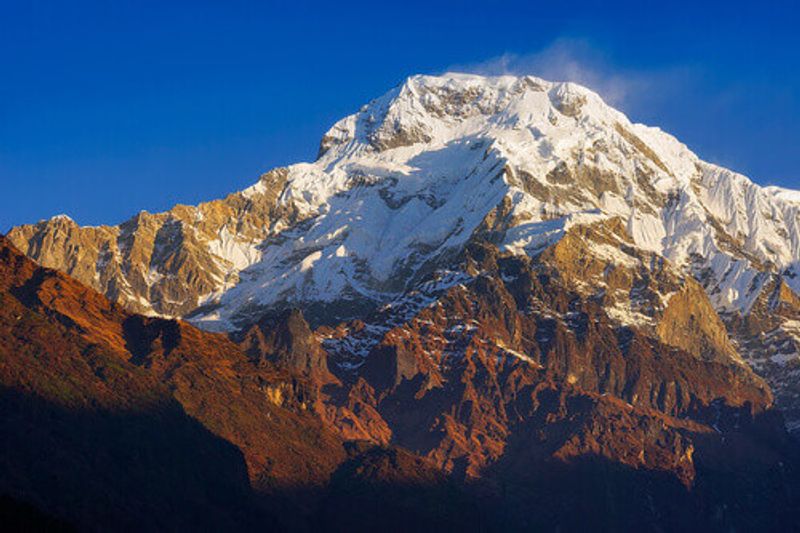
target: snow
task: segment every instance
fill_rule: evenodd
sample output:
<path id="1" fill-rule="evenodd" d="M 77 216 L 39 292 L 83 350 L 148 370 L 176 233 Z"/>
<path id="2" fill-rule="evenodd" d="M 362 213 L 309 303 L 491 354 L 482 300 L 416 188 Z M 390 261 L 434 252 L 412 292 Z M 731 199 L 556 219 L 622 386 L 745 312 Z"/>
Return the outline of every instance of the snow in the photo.
<path id="1" fill-rule="evenodd" d="M 643 314 L 631 309 L 631 305 L 623 305 L 619 303 L 615 305 L 609 306 L 604 309 L 611 319 L 625 325 L 648 326 L 653 324 L 653 319 Z"/>
<path id="2" fill-rule="evenodd" d="M 623 252 L 617 247 L 612 246 L 608 244 L 602 244 L 592 243 L 590 246 L 591 252 L 600 259 L 604 260 L 613 264 L 633 268 L 639 266 L 639 260 L 632 256 Z"/>
<path id="3" fill-rule="evenodd" d="M 506 232 L 506 237 L 502 245 L 503 250 L 522 255 L 534 255 L 559 240 L 573 226 L 598 222 L 608 218 L 606 214 L 596 210 L 592 211 L 573 213 L 557 219 L 537 222 L 527 222 L 511 228 Z"/>
<path id="4" fill-rule="evenodd" d="M 763 189 L 765 193 L 776 199 L 795 204 L 800 204 L 800 191 L 791 190 L 774 186 L 768 186 Z"/>
<path id="5" fill-rule="evenodd" d="M 788 352 L 782 353 L 778 353 L 771 355 L 770 360 L 774 363 L 780 365 L 784 365 L 792 361 L 800 360 L 800 357 L 796 351 L 793 350 Z"/>
<path id="6" fill-rule="evenodd" d="M 496 340 L 495 342 L 496 346 L 504 352 L 517 358 L 533 366 L 538 368 L 542 368 L 541 364 L 536 361 L 527 355 L 513 349 L 507 347 L 502 341 Z"/>
<path id="7" fill-rule="evenodd" d="M 258 182 L 251 186 L 241 191 L 242 195 L 247 198 L 252 198 L 260 194 L 262 194 L 267 190 L 263 182 L 264 181 L 259 180 Z"/>
<path id="8" fill-rule="evenodd" d="M 633 123 L 590 90 L 572 83 L 555 83 L 528 76 L 484 76 L 450 73 L 439 76 L 415 76 L 335 124 L 323 137 L 323 153 L 317 161 L 291 165 L 277 206 L 295 217 L 269 220 L 274 238 L 255 242 L 235 233 L 234 219 L 207 245 L 224 273 L 219 289 L 205 299 L 221 304 L 218 309 L 195 320 L 204 327 L 227 327 L 248 308 L 286 303 L 363 299 L 381 305 L 397 300 L 412 288 L 424 266 L 441 261 L 464 245 L 490 215 L 502 214 L 500 247 L 514 254 L 534 255 L 558 240 L 572 227 L 621 216 L 636 248 L 662 255 L 686 273 L 707 275 L 704 283 L 717 309 L 747 312 L 762 287 L 761 269 L 786 270 L 800 263 L 800 192 L 756 185 L 743 175 L 702 161 L 674 137 L 656 128 Z M 633 259 L 613 247 L 596 247 L 593 252 L 626 265 Z M 266 191 L 261 180 L 241 193 L 255 199 Z M 788 283 L 800 289 L 800 276 Z"/>

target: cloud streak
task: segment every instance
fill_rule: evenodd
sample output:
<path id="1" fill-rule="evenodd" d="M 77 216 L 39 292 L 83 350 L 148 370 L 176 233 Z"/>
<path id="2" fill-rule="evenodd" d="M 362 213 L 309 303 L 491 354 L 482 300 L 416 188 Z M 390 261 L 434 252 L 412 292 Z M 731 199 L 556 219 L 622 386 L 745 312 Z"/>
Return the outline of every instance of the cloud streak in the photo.
<path id="1" fill-rule="evenodd" d="M 571 81 L 587 87 L 598 93 L 607 103 L 628 113 L 636 113 L 649 110 L 686 89 L 694 75 L 693 68 L 676 66 L 659 69 L 637 70 L 614 65 L 608 56 L 585 40 L 573 39 L 558 39 L 542 50 L 531 54 L 505 54 L 480 63 L 452 66 L 447 70 L 487 75 L 532 75 L 551 81 Z"/>

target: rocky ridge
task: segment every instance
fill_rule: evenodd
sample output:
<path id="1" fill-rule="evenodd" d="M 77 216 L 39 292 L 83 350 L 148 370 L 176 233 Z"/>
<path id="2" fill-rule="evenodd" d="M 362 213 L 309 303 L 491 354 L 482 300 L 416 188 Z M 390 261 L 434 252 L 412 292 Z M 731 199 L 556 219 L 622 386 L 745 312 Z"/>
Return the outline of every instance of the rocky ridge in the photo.
<path id="1" fill-rule="evenodd" d="M 297 310 L 269 317 L 233 337 L 201 331 L 182 321 L 134 315 L 63 274 L 36 265 L 0 237 L 0 406 L 4 447 L 0 491 L 64 523 L 90 529 L 131 527 L 176 528 L 217 526 L 242 530 L 389 529 L 437 530 L 454 524 L 467 529 L 500 530 L 533 528 L 579 530 L 591 525 L 605 530 L 645 528 L 728 530 L 732 527 L 796 528 L 798 453 L 772 406 L 772 394 L 760 378 L 721 347 L 693 353 L 667 344 L 643 328 L 618 326 L 594 295 L 581 293 L 556 267 L 474 241 L 457 261 L 472 278 L 443 290 L 431 306 L 395 308 L 400 314 L 356 368 L 350 355 L 338 351 L 351 331 L 370 331 L 366 322 L 313 331 Z"/>

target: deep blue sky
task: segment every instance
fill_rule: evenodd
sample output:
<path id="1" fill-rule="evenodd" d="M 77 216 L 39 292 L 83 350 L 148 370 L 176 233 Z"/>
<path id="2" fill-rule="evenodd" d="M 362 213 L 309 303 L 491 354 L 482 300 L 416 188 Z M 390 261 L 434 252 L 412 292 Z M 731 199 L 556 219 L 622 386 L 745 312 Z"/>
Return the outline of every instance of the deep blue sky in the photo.
<path id="1" fill-rule="evenodd" d="M 680 138 L 702 157 L 745 173 L 758 182 L 800 188 L 800 31 L 800 14 L 787 2 L 704 2 L 702 7 L 674 2 L 520 2 L 501 5 L 489 2 L 317 2 L 259 2 L 33 1 L 0 0 L 0 230 L 65 212 L 83 224 L 118 223 L 141 209 L 158 212 L 176 203 L 194 203 L 244 188 L 270 167 L 314 158 L 321 135 L 331 124 L 414 73 L 438 73 L 454 67 L 495 71 L 501 63 L 516 71 L 577 78 L 595 85 L 635 120 L 659 126 Z"/>

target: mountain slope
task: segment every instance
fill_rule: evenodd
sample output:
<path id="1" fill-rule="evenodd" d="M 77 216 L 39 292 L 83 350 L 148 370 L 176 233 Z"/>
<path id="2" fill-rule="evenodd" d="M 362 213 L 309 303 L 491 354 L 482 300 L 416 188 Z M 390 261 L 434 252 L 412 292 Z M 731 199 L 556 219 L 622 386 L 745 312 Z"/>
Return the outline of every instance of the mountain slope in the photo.
<path id="1" fill-rule="evenodd" d="M 610 288 L 595 272 L 575 271 L 575 283 L 583 283 L 583 292 L 616 291 L 603 296 L 616 322 L 649 328 L 678 347 L 710 346 L 735 359 L 743 356 L 777 388 L 791 427 L 798 425 L 800 375 L 791 368 L 799 360 L 792 319 L 780 330 L 789 336 L 777 355 L 769 333 L 779 326 L 760 320 L 764 327 L 741 339 L 738 326 L 776 283 L 793 294 L 800 288 L 800 201 L 797 193 L 772 187 L 762 188 L 735 172 L 704 162 L 666 132 L 632 123 L 589 90 L 570 83 L 553 83 L 530 77 L 486 77 L 452 74 L 439 77 L 416 76 L 334 125 L 322 140 L 318 160 L 270 171 L 249 189 L 196 207 L 182 205 L 160 214 L 141 213 L 117 227 L 80 227 L 65 216 L 13 229 L 8 236 L 29 258 L 72 275 L 135 312 L 186 318 L 205 329 L 230 331 L 249 326 L 269 312 L 299 306 L 314 325 L 365 317 L 386 305 L 425 305 L 432 294 L 472 278 L 458 267 L 458 258 L 467 244 L 479 239 L 518 256 L 538 257 L 576 228 L 602 221 L 618 220 L 623 234 L 610 241 L 569 245 L 600 260 L 632 261 L 651 273 Z M 694 278 L 706 292 L 711 305 L 687 315 L 685 303 L 697 301 Z M 650 284 L 664 259 L 672 281 Z M 679 340 L 684 329 L 693 334 Z"/>
<path id="2" fill-rule="evenodd" d="M 279 496 L 286 487 L 322 484 L 346 455 L 340 440 L 302 407 L 314 388 L 272 367 L 253 367 L 235 345 L 222 336 L 201 332 L 186 324 L 131 315 L 96 292 L 59 273 L 36 266 L 0 237 L 0 376 L 3 417 L 2 492 L 31 503 L 83 529 L 173 529 L 203 527 L 256 530 L 282 522 L 271 500 L 262 500 L 251 489 Z"/>
<path id="3" fill-rule="evenodd" d="M 400 313 L 357 367 L 345 364 L 358 354 L 342 350 L 349 334 L 345 326 L 313 332 L 297 311 L 265 319 L 234 338 L 202 331 L 178 321 L 132 315 L 67 276 L 35 265 L 0 237 L 0 405 L 4 448 L 0 492 L 83 529 L 220 527 L 228 529 L 439 530 L 444 526 L 491 531 L 534 527 L 576 530 L 591 524 L 602 529 L 707 527 L 796 527 L 798 453 L 771 408 L 771 394 L 751 370 L 719 349 L 692 353 L 665 345 L 642 328 L 617 328 L 596 299 L 582 295 L 550 264 L 499 252 L 489 244 L 472 243 L 461 258 L 465 272 L 481 271 L 470 283 L 449 287 L 436 303 L 409 316 L 407 307 L 382 312 Z M 575 492 L 575 485 L 593 487 L 589 492 Z M 365 323 L 359 332 L 376 331 Z"/>

